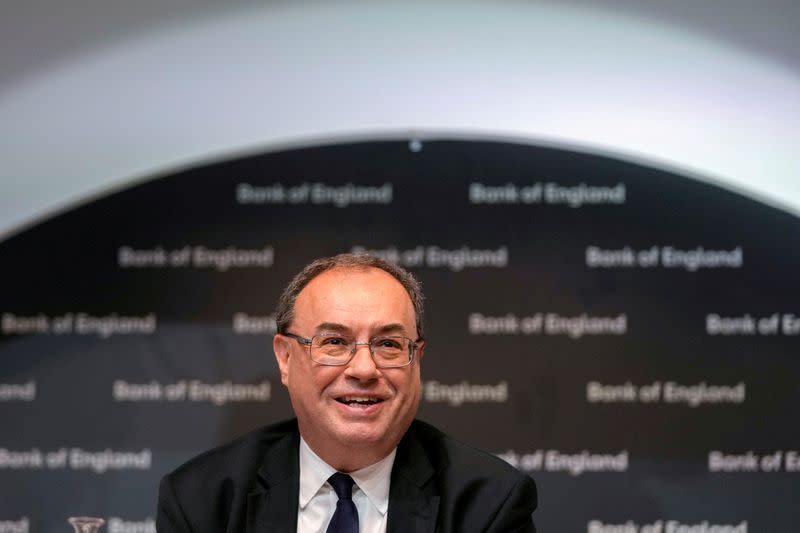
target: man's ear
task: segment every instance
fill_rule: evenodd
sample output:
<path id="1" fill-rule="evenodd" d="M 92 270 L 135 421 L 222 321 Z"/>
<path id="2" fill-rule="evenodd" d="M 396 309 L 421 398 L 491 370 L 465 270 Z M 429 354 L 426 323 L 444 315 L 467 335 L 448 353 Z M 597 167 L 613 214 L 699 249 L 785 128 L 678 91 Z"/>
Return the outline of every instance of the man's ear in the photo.
<path id="1" fill-rule="evenodd" d="M 417 361 L 421 363 L 424 353 L 426 345 L 426 343 L 422 342 L 417 349 L 415 355 Z"/>
<path id="2" fill-rule="evenodd" d="M 273 339 L 273 348 L 281 376 L 281 383 L 286 386 L 288 384 L 290 348 L 290 339 L 279 334 L 276 334 Z"/>

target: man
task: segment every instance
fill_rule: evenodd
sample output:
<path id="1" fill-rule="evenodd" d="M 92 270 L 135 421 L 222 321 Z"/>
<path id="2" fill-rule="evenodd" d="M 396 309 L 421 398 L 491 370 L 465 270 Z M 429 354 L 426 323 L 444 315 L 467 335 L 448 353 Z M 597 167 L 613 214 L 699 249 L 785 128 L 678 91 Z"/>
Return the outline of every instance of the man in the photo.
<path id="1" fill-rule="evenodd" d="M 420 366 L 424 353 L 422 291 L 417 281 L 404 269 L 371 256 L 346 254 L 314 261 L 295 277 L 281 296 L 276 314 L 277 330 L 273 343 L 282 382 L 287 388 L 297 419 L 263 428 L 191 460 L 161 481 L 156 529 L 161 533 L 284 532 L 370 533 L 449 532 L 534 532 L 531 515 L 536 506 L 536 488 L 532 479 L 493 456 L 460 443 L 415 418 L 421 395 Z"/>

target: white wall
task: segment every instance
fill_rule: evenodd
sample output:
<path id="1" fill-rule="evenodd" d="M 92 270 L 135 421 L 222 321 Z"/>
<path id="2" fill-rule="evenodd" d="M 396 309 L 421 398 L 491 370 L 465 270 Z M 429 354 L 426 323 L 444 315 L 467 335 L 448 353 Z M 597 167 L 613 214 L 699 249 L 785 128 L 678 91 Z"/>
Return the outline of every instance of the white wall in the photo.
<path id="1" fill-rule="evenodd" d="M 95 2 L 75 2 L 77 11 L 60 20 L 54 4 L 38 1 L 39 11 L 5 8 L 3 45 L 10 76 L 0 80 L 0 236 L 10 235 L 47 216 L 99 194 L 191 164 L 290 145 L 374 137 L 437 136 L 507 138 L 611 154 L 665 167 L 720 184 L 800 215 L 800 70 L 788 45 L 800 40 L 784 29 L 800 27 L 799 10 L 786 3 L 783 19 L 770 10 L 770 28 L 760 26 L 770 5 L 737 14 L 738 33 L 725 30 L 727 13 L 693 12 L 692 2 L 680 3 L 678 11 L 647 11 L 634 2 L 616 10 L 610 2 L 449 2 L 439 3 L 389 2 L 271 3 L 234 2 L 225 10 L 200 2 L 182 12 L 173 6 L 159 19 L 157 3 L 144 2 L 145 15 L 108 16 L 90 24 L 100 8 Z M 52 28 L 55 47 L 33 50 L 29 33 L 48 35 L 41 24 Z M 83 28 L 89 37 L 81 41 L 74 34 Z"/>

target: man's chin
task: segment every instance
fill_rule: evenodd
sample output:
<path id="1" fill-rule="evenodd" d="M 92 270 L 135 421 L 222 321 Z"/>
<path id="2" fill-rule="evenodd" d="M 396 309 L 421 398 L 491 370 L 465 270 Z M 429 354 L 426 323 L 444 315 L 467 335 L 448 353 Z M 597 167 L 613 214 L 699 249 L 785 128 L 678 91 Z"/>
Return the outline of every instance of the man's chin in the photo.
<path id="1" fill-rule="evenodd" d="M 335 433 L 341 441 L 353 445 L 363 444 L 364 445 L 374 445 L 387 437 L 385 428 L 374 423 L 360 422 L 345 422 L 337 428 Z"/>
<path id="2" fill-rule="evenodd" d="M 384 424 L 361 422 L 343 422 L 335 428 L 331 436 L 344 445 L 349 449 L 377 450 L 386 447 L 390 450 L 396 445 L 394 433 L 387 428 Z"/>

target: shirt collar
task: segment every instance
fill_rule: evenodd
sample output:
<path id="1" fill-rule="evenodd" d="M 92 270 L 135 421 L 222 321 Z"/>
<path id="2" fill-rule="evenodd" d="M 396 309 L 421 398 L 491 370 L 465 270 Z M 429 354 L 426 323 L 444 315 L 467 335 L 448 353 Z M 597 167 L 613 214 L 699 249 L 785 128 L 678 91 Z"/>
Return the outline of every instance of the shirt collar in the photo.
<path id="1" fill-rule="evenodd" d="M 382 514 L 387 513 L 392 466 L 396 455 L 396 447 L 386 457 L 371 465 L 349 473 L 360 490 L 364 493 L 375 508 Z M 329 477 L 337 471 L 318 456 L 308 445 L 305 440 L 301 437 L 299 452 L 300 480 L 299 503 L 301 510 L 305 508 L 309 502 L 317 493 L 327 481 Z"/>

